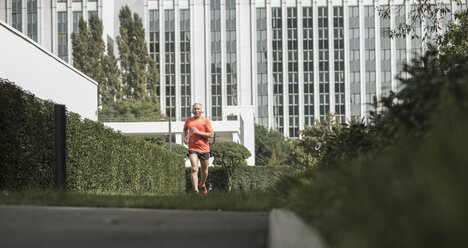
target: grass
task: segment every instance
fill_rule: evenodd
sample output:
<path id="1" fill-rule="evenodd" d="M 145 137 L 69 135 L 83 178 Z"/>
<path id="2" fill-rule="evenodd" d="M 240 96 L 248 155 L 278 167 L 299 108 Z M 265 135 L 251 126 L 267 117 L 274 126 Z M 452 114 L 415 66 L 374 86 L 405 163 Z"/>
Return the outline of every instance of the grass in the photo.
<path id="1" fill-rule="evenodd" d="M 250 192 L 246 193 L 236 192 L 211 192 L 207 195 L 197 195 L 190 193 L 183 193 L 179 195 L 169 196 L 143 195 L 121 195 L 110 193 L 106 194 L 90 192 L 89 193 L 67 192 L 60 192 L 49 190 L 40 191 L 36 190 L 26 190 L 24 191 L 8 192 L 4 191 L 0 193 L 0 204 L 7 205 L 28 205 L 51 206 L 67 206 L 100 207 L 135 208 L 160 209 L 208 210 L 241 211 L 268 211 L 277 206 L 270 193 L 260 192 Z"/>

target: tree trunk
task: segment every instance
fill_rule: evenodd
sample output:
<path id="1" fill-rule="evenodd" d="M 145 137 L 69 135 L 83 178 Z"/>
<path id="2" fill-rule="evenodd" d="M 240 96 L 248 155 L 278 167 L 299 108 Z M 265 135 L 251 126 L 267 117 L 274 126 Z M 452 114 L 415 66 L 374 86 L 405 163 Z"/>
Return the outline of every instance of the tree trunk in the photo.
<path id="1" fill-rule="evenodd" d="M 228 175 L 228 192 L 231 192 L 232 184 L 232 178 L 230 172 Z"/>

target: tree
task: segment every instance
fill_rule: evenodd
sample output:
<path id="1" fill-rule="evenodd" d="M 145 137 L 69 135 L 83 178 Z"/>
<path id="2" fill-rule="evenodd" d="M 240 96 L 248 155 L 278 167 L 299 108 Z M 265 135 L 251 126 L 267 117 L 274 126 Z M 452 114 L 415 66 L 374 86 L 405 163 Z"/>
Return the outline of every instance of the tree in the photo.
<path id="1" fill-rule="evenodd" d="M 105 75 L 103 67 L 103 63 L 105 54 L 105 44 L 102 37 L 103 35 L 103 25 L 101 19 L 96 15 L 92 15 L 89 19 L 89 38 L 88 51 L 87 51 L 89 63 L 91 67 L 89 76 L 99 83 L 99 89 L 100 98 L 103 99 L 103 93 L 106 87 L 105 82 Z"/>
<path id="2" fill-rule="evenodd" d="M 455 20 L 457 21 L 452 21 L 448 26 L 448 31 L 444 35 L 444 40 L 441 42 L 440 51 L 442 54 L 446 54 L 450 53 L 452 54 L 456 54 L 460 56 L 468 56 L 468 10 L 461 12 L 455 13 Z"/>
<path id="3" fill-rule="evenodd" d="M 156 86 L 158 82 L 158 75 L 156 65 L 150 56 L 149 56 L 145 39 L 145 31 L 143 27 L 142 20 L 135 12 L 132 17 L 131 9 L 127 6 L 124 6 L 119 13 L 120 26 L 119 30 L 120 34 L 117 38 L 117 42 L 120 55 L 120 63 L 122 71 L 123 94 L 125 98 L 129 99 L 146 100 L 150 98 L 156 98 Z"/>
<path id="4" fill-rule="evenodd" d="M 121 89 L 121 80 L 120 78 L 121 72 L 118 66 L 118 63 L 113 50 L 114 50 L 113 45 L 109 43 L 107 47 L 107 54 L 104 58 L 103 64 L 105 77 L 105 86 L 103 96 L 103 103 L 114 101 L 121 100 L 122 96 Z"/>
<path id="5" fill-rule="evenodd" d="M 273 130 L 269 130 L 264 127 L 260 125 L 255 124 L 255 156 L 256 165 L 281 165 L 286 163 L 292 150 L 292 143 L 280 133 Z"/>
<path id="6" fill-rule="evenodd" d="M 100 105 L 103 101 L 101 100 L 111 98 L 105 94 L 109 91 L 106 78 L 105 65 L 105 44 L 102 38 L 103 32 L 103 25 L 101 20 L 95 15 L 91 15 L 89 22 L 89 29 L 82 17 L 79 22 L 79 29 L 78 33 L 72 33 L 73 59 L 73 63 L 74 67 L 81 71 L 100 84 L 98 85 Z"/>
<path id="7" fill-rule="evenodd" d="M 71 36 L 72 44 L 73 66 L 77 69 L 89 76 L 90 76 L 91 66 L 88 59 L 88 48 L 90 41 L 89 34 L 86 22 L 81 18 L 78 25 L 79 29 L 78 33 L 73 32 Z"/>
<path id="8" fill-rule="evenodd" d="M 234 142 L 220 142 L 213 144 L 210 148 L 211 153 L 215 158 L 216 164 L 222 167 L 225 171 L 228 177 L 228 189 L 230 193 L 232 186 L 232 176 L 235 170 L 240 167 L 247 165 L 246 159 L 250 157 L 251 155 L 250 151 L 242 145 Z"/>
<path id="9" fill-rule="evenodd" d="M 439 16 L 449 15 L 453 11 L 445 5 L 443 1 L 423 0 L 418 0 L 415 5 L 412 1 L 411 4 L 411 9 L 407 17 L 407 21 L 397 24 L 390 32 L 390 37 L 404 37 L 410 34 L 412 38 L 420 38 L 424 41 L 432 35 L 430 34 L 435 34 L 436 42 L 438 44 L 442 43 L 443 35 L 441 32 L 442 27 L 448 25 L 447 21 Z M 390 18 L 391 13 L 399 12 L 406 5 L 393 5 L 381 6 L 378 11 L 380 16 L 384 18 Z M 422 32 L 421 38 L 416 32 L 416 28 L 421 26 L 422 19 L 426 22 L 425 28 Z M 462 4 L 462 0 L 452 0 L 458 5 Z"/>
<path id="10" fill-rule="evenodd" d="M 101 120 L 107 118 L 125 118 L 132 119 L 137 118 L 154 117 L 161 116 L 159 104 L 155 98 L 144 101 L 133 99 L 129 99 L 117 101 L 111 101 L 105 102 L 99 114 L 99 117 Z"/>

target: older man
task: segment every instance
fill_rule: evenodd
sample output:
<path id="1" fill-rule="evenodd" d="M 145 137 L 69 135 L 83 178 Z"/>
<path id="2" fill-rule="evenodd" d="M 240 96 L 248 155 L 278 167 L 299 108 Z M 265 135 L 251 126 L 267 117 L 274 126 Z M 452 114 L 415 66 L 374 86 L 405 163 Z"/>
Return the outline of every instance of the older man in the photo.
<path id="1" fill-rule="evenodd" d="M 214 138 L 213 130 L 210 120 L 200 115 L 203 113 L 203 106 L 199 102 L 192 105 L 192 112 L 193 116 L 186 119 L 183 132 L 184 134 L 184 143 L 188 145 L 189 154 L 188 154 L 191 164 L 191 180 L 195 194 L 199 194 L 199 188 L 205 194 L 209 193 L 205 185 L 208 175 L 208 169 L 210 153 L 210 149 L 208 141 L 208 138 Z M 199 184 L 198 182 L 198 166 L 199 160 L 201 165 L 201 176 Z"/>

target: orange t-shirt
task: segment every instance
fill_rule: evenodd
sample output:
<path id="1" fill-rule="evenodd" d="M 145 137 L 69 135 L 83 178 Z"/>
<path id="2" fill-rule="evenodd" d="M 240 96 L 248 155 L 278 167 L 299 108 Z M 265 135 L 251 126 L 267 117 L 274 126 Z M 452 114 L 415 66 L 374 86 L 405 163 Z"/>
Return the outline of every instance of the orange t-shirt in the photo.
<path id="1" fill-rule="evenodd" d="M 185 122 L 184 129 L 189 131 L 189 140 L 188 149 L 191 150 L 204 153 L 209 152 L 210 150 L 208 142 L 208 138 L 191 132 L 191 128 L 196 127 L 199 131 L 204 132 L 211 132 L 214 130 L 213 129 L 210 122 L 207 118 L 201 116 L 197 118 L 193 117 L 191 117 L 187 118 Z"/>

